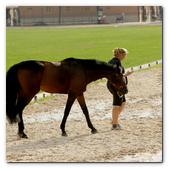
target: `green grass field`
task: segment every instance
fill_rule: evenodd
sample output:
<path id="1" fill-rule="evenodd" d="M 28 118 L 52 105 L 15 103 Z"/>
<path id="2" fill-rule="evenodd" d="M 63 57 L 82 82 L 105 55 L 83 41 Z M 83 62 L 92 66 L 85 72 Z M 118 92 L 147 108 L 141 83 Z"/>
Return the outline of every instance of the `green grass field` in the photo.
<path id="1" fill-rule="evenodd" d="M 129 52 L 126 59 L 122 62 L 125 67 L 126 68 L 138 65 L 157 60 L 162 58 L 162 26 L 136 26 L 132 27 L 98 27 L 76 28 L 50 28 L 20 29 L 6 29 L 6 71 L 14 64 L 24 60 L 31 60 L 29 59 L 52 61 L 59 61 L 69 57 L 84 58 L 92 58 L 108 62 L 113 56 L 112 50 L 116 47 L 122 48 L 120 47 L 126 48 Z"/>

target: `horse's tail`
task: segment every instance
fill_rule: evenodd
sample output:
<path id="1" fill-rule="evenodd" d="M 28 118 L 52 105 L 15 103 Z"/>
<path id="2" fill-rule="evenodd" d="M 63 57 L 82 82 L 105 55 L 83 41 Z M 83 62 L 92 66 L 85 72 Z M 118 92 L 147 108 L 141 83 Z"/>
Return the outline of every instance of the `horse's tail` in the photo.
<path id="1" fill-rule="evenodd" d="M 13 66 L 8 70 L 6 77 L 6 115 L 8 119 L 9 123 L 16 123 L 20 121 L 20 120 L 17 114 L 18 114 L 17 107 L 17 93 L 20 87 L 19 80 L 18 82 L 17 72 L 19 64 L 17 64 Z"/>

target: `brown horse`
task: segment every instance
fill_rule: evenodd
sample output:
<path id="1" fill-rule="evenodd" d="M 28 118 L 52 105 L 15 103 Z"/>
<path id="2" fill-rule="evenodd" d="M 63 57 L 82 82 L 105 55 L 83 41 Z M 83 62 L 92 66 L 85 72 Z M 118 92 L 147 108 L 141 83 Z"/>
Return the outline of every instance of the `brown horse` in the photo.
<path id="1" fill-rule="evenodd" d="M 31 100 L 40 90 L 51 93 L 59 93 L 68 94 L 68 97 L 63 119 L 60 127 L 62 131 L 62 136 L 67 136 L 67 133 L 65 131 L 65 124 L 71 108 L 76 98 L 80 105 L 86 118 L 88 126 L 91 130 L 92 133 L 96 133 L 97 131 L 93 126 L 90 120 L 83 93 L 86 91 L 86 86 L 91 82 L 101 78 L 106 77 L 118 90 L 122 94 L 127 93 L 127 87 L 122 74 L 120 65 L 112 65 L 98 60 L 92 59 L 83 59 L 69 58 L 59 62 L 37 61 L 33 60 L 27 61 L 22 62 L 12 66 L 7 73 L 6 80 L 6 111 L 7 117 L 10 123 L 18 123 L 18 135 L 22 138 L 27 138 L 27 136 L 24 132 L 24 125 L 22 116 L 22 112 L 26 105 L 28 105 Z"/>

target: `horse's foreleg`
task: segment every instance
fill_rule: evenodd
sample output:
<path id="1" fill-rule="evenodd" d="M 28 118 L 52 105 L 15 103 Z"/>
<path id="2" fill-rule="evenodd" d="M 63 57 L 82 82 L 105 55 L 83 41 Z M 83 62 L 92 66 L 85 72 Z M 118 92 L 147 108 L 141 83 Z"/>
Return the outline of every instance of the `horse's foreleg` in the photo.
<path id="1" fill-rule="evenodd" d="M 71 109 L 72 105 L 74 102 L 77 96 L 76 94 L 69 94 L 68 97 L 66 107 L 64 112 L 64 116 L 61 124 L 60 127 L 62 131 L 62 136 L 68 136 L 65 130 L 65 124 L 68 116 Z"/>
<path id="2" fill-rule="evenodd" d="M 81 107 L 86 118 L 87 123 L 89 128 L 90 128 L 92 133 L 95 134 L 93 133 L 97 133 L 97 131 L 93 126 L 90 119 L 89 114 L 85 101 L 83 93 L 79 95 L 78 94 L 77 99 Z"/>

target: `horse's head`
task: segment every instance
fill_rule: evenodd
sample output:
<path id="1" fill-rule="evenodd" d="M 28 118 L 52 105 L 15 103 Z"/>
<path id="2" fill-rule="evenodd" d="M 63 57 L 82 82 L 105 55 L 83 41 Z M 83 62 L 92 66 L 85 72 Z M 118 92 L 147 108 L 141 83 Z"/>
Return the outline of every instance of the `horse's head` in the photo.
<path id="1" fill-rule="evenodd" d="M 123 76 L 122 69 L 120 65 L 121 64 L 116 64 L 113 66 L 115 70 L 110 76 L 111 77 L 108 77 L 109 82 L 116 87 L 117 90 L 119 91 L 120 95 L 125 94 L 129 93 L 128 92 L 127 86 L 125 80 Z"/>

